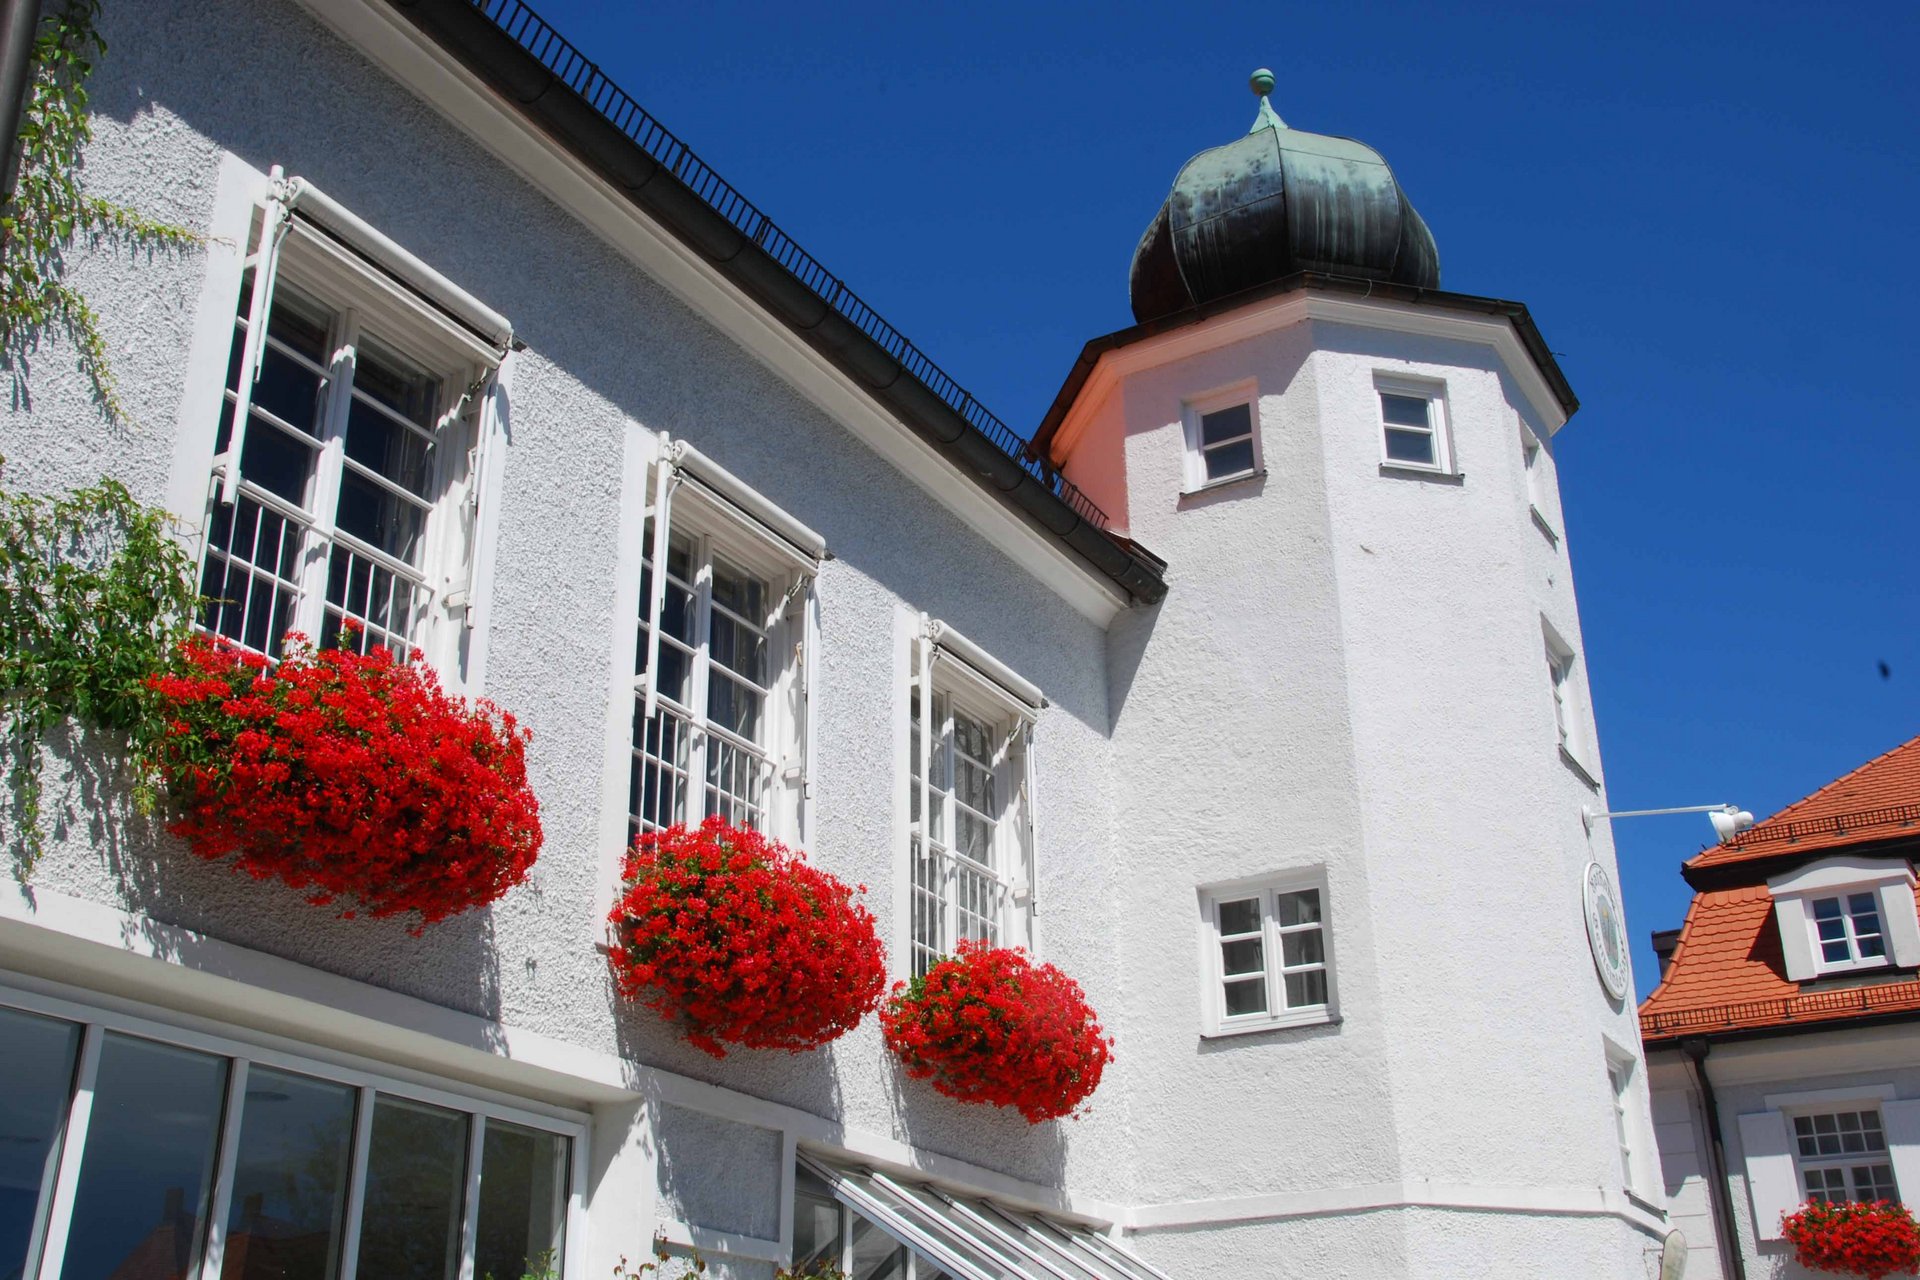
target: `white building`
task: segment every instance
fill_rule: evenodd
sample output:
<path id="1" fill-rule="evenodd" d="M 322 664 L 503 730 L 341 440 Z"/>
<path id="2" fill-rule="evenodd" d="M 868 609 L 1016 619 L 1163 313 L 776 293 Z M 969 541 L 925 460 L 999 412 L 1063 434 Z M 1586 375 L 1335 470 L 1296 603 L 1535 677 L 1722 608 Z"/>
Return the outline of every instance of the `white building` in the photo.
<path id="1" fill-rule="evenodd" d="M 1836 779 L 1734 838 L 1688 859 L 1682 872 L 1696 891 L 1682 929 L 1655 938 L 1663 959 L 1662 981 L 1641 1007 L 1663 1179 L 1676 1224 L 1692 1244 L 1687 1277 L 1712 1280 L 1807 1276 L 1781 1230 L 1781 1217 L 1810 1201 L 1920 1200 L 1920 920 L 1914 894 L 1915 822 L 1920 820 L 1920 738 L 1914 738 Z"/>
<path id="2" fill-rule="evenodd" d="M 9 1146 L 0 1146 L 0 1272 L 48 1280 L 220 1273 L 227 1245 L 278 1229 L 322 1239 L 311 1276 L 508 1276 L 547 1249 L 570 1280 L 602 1280 L 660 1233 L 743 1277 L 835 1252 L 860 1276 L 1646 1276 L 1666 1228 L 1623 955 L 1596 981 L 1582 886 L 1610 905 L 1611 841 L 1579 812 L 1605 806 L 1552 446 L 1576 402 L 1521 305 L 1440 291 L 1434 242 L 1375 153 L 1274 119 L 1187 166 L 1135 259 L 1136 325 L 1087 345 L 1032 452 L 513 0 L 106 0 L 88 184 L 211 237 L 202 254 L 81 254 L 70 275 L 100 310 L 136 430 L 110 429 L 56 352 L 35 364 L 32 401 L 0 426 L 9 484 L 51 494 L 110 473 L 193 528 L 214 629 L 263 648 L 287 625 L 325 634 L 344 611 L 528 723 L 547 842 L 532 886 L 412 937 L 403 921 L 342 920 L 286 889 L 201 863 L 94 783 L 84 743 L 55 752 L 52 841 L 31 886 L 0 889 L 0 1040 Z M 751 819 L 873 893 L 897 973 L 970 931 L 1029 946 L 1079 979 L 1117 1039 L 1117 1060 L 1084 1120 L 1034 1126 L 903 1080 L 871 1023 L 822 1052 L 706 1057 L 614 996 L 598 942 L 630 827 L 711 810 Z M 910 719 L 922 666 L 931 666 L 936 718 L 1006 740 L 987 861 L 912 868 Z M 634 740 L 648 617 L 646 520 L 664 465 L 677 476 L 669 559 L 693 589 L 691 644 L 663 644 L 654 727 Z M 710 621 L 726 592 L 763 601 L 757 722 L 712 722 Z M 270 344 L 253 388 L 229 366 L 257 296 Z M 293 1205 L 281 1163 L 331 1160 L 331 1190 Z M 432 423 L 475 388 L 425 470 L 404 418 Z M 301 1148 L 324 1118 L 357 1117 L 333 1154 Z M 271 299 L 247 270 L 275 258 Z"/>

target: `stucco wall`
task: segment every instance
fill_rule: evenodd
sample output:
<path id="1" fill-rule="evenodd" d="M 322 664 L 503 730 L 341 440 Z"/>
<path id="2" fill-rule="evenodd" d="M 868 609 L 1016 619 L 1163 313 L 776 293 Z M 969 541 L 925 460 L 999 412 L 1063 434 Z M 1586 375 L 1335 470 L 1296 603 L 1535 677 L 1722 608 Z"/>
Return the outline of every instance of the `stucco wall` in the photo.
<path id="1" fill-rule="evenodd" d="M 80 744 L 49 778 L 55 830 L 35 883 L 601 1051 L 731 1086 L 1043 1183 L 1115 1190 L 1123 1180 L 1119 1091 L 1103 1095 L 1094 1123 L 1030 1127 L 1013 1115 L 962 1109 L 892 1072 L 871 1022 L 827 1051 L 801 1056 L 739 1052 L 718 1063 L 688 1048 L 650 1015 L 619 1008 L 608 987 L 594 904 L 610 851 L 601 846 L 606 691 L 632 620 L 615 614 L 621 575 L 637 568 L 619 541 L 625 451 L 647 431 L 682 436 L 826 536 L 833 555 L 819 581 L 824 650 L 814 777 L 820 825 L 810 853 L 845 879 L 869 883 L 884 937 L 894 937 L 895 784 L 890 743 L 906 707 L 892 637 L 902 609 L 942 617 L 1042 687 L 1052 703 L 1042 718 L 1040 895 L 1053 915 L 1047 955 L 1078 976 L 1099 1008 L 1118 1008 L 1117 965 L 1104 933 L 1072 922 L 1105 920 L 1108 895 L 1105 634 L 868 452 L 837 424 L 290 3 L 180 0 L 160 21 L 148 6 L 108 3 L 102 25 L 109 48 L 92 84 L 98 139 L 86 158 L 89 188 L 223 241 L 184 255 L 77 253 L 72 278 L 99 310 L 134 425 L 106 427 L 57 339 L 46 339 L 32 365 L 29 398 L 0 424 L 9 485 L 48 493 L 113 474 L 149 503 L 167 500 L 171 475 L 204 475 L 210 458 L 180 445 L 192 424 L 178 421 L 205 279 L 233 280 L 245 227 L 214 223 L 223 153 L 306 178 L 509 318 L 528 349 L 514 357 L 485 690 L 533 729 L 530 764 L 547 840 L 533 882 L 496 905 L 409 937 L 404 922 L 339 921 L 291 891 L 193 861 L 173 839 L 130 814 L 118 782 L 91 777 L 104 757 Z M 213 302 L 230 319 L 234 295 Z"/>

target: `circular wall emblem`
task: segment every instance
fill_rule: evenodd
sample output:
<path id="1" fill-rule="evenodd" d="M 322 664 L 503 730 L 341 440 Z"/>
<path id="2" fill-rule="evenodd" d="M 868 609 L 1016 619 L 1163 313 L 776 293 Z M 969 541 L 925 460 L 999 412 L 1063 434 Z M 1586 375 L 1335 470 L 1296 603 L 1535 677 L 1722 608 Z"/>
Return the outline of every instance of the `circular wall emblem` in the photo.
<path id="1" fill-rule="evenodd" d="M 1587 933 L 1596 970 L 1604 988 L 1615 999 L 1625 998 L 1628 982 L 1628 951 L 1623 925 L 1623 911 L 1614 885 L 1605 868 L 1596 861 L 1588 864 L 1584 877 L 1584 901 Z"/>

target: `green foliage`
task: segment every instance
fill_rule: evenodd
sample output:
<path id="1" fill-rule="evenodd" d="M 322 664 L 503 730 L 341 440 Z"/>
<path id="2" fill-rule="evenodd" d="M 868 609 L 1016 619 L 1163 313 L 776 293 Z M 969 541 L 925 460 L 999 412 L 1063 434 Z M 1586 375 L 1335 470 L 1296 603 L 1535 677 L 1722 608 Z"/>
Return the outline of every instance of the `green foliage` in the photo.
<path id="1" fill-rule="evenodd" d="M 92 246 L 108 239 L 133 248 L 178 248 L 201 243 L 201 237 L 187 229 L 153 220 L 127 206 L 83 193 L 78 182 L 83 150 L 93 137 L 85 83 L 95 60 L 106 48 L 96 29 L 100 0 L 66 0 L 62 8 L 44 20 L 33 54 L 33 74 L 19 129 L 19 172 L 14 194 L 0 212 L 0 355 L 21 381 L 28 355 L 48 328 L 64 331 L 75 346 L 76 358 L 109 422 L 126 421 L 99 318 L 83 296 L 63 279 L 67 254 L 78 239 Z"/>
<path id="2" fill-rule="evenodd" d="M 16 858 L 16 876 L 25 882 L 41 849 L 41 741 L 49 730 L 70 716 L 93 728 L 126 736 L 133 770 L 135 804 L 146 812 L 155 800 L 154 762 L 166 729 L 157 697 L 144 685 L 147 676 L 170 668 L 178 643 L 187 635 L 197 602 L 191 559 L 174 535 L 168 514 L 142 506 L 116 481 L 104 480 L 61 498 L 46 500 L 0 490 L 0 740 L 11 754 L 7 841 Z"/>

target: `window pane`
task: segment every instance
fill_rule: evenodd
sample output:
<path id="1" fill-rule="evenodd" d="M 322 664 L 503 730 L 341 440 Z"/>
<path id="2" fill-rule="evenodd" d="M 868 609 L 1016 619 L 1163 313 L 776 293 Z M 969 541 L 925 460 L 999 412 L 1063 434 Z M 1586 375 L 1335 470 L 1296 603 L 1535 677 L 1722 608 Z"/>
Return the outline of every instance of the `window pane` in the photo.
<path id="1" fill-rule="evenodd" d="M 1261 1013 L 1267 1011 L 1266 983 L 1263 978 L 1225 983 L 1226 1013 L 1229 1017 L 1254 1013 Z"/>
<path id="2" fill-rule="evenodd" d="M 1283 964 L 1290 967 L 1324 962 L 1324 939 L 1321 930 L 1316 929 L 1294 933 L 1282 934 Z"/>
<path id="3" fill-rule="evenodd" d="M 340 529 L 407 564 L 418 566 L 425 521 L 425 511 L 413 502 L 379 486 L 348 468 L 343 471 L 336 521 Z"/>
<path id="4" fill-rule="evenodd" d="M 635 753 L 630 790 L 630 812 L 640 830 L 664 828 L 687 820 L 691 736 L 684 720 L 663 707 L 643 729 L 640 704 L 636 703 L 633 732 L 640 749 Z"/>
<path id="5" fill-rule="evenodd" d="M 708 715 L 710 721 L 752 742 L 759 743 L 761 736 L 765 695 L 724 675 L 716 668 L 709 672 Z"/>
<path id="6" fill-rule="evenodd" d="M 50 1189 L 68 1105 L 81 1027 L 63 1021 L 0 1009 L 0 1098 L 0 1276 L 19 1276 L 34 1227 L 40 1217 L 43 1189 Z"/>
<path id="7" fill-rule="evenodd" d="M 715 603 L 740 615 L 757 626 L 766 619 L 768 588 L 765 583 L 720 558 L 715 556 L 712 579 L 712 597 Z"/>
<path id="8" fill-rule="evenodd" d="M 270 312 L 269 335 L 315 363 L 325 365 L 330 363 L 328 334 L 332 323 L 331 314 L 323 307 L 300 296 L 281 283 L 276 283 Z M 242 297 L 242 317 L 250 294 L 252 271 L 247 271 Z"/>
<path id="9" fill-rule="evenodd" d="M 344 446 L 346 456 L 422 498 L 428 498 L 428 467 L 430 448 L 426 439 L 357 398 L 349 409 L 349 421 Z"/>
<path id="10" fill-rule="evenodd" d="M 319 409 L 324 377 L 282 350 L 270 344 L 262 360 L 260 375 L 253 386 L 251 400 L 253 405 L 273 415 L 299 432 L 316 439 L 319 434 Z M 260 424 L 256 419 L 249 422 L 249 433 Z"/>
<path id="11" fill-rule="evenodd" d="M 241 477 L 304 510 L 308 505 L 308 488 L 318 449 L 281 428 L 255 416 L 251 418 L 248 433 L 241 451 Z"/>
<path id="12" fill-rule="evenodd" d="M 1843 962 L 1852 958 L 1849 944 L 1844 940 L 1822 942 L 1822 954 L 1825 961 L 1833 963 Z"/>
<path id="13" fill-rule="evenodd" d="M 1257 898 L 1238 901 L 1220 903 L 1218 909 L 1219 928 L 1222 935 L 1235 935 L 1259 932 L 1260 926 L 1260 903 Z"/>
<path id="14" fill-rule="evenodd" d="M 421 427 L 431 429 L 434 425 L 434 412 L 440 382 L 376 339 L 362 335 L 357 348 L 354 369 L 354 390 L 388 407 Z"/>
<path id="15" fill-rule="evenodd" d="M 223 1280 L 325 1280 L 336 1272 L 357 1092 L 349 1087 L 255 1066 L 248 1072 L 221 1275 Z"/>
<path id="16" fill-rule="evenodd" d="M 803 1168 L 797 1172 L 794 1219 L 793 1270 L 802 1275 L 817 1267 L 830 1266 L 837 1269 L 840 1262 L 840 1207 L 825 1185 Z"/>
<path id="17" fill-rule="evenodd" d="M 1381 393 L 1381 400 L 1383 421 L 1390 425 L 1430 429 L 1429 402 L 1426 398 L 1388 393 Z"/>
<path id="18" fill-rule="evenodd" d="M 1253 446 L 1250 439 L 1206 451 L 1203 455 L 1207 480 L 1214 480 L 1250 472 L 1253 468 Z"/>
<path id="19" fill-rule="evenodd" d="M 1230 975 L 1257 973 L 1263 972 L 1263 944 L 1261 938 L 1255 937 L 1222 944 L 1223 973 Z"/>
<path id="20" fill-rule="evenodd" d="M 711 618 L 710 647 L 713 661 L 763 687 L 768 683 L 767 664 L 767 642 L 761 634 L 737 622 L 727 615 L 716 610 Z"/>
<path id="21" fill-rule="evenodd" d="M 1319 890 L 1303 890 L 1278 893 L 1276 897 L 1276 907 L 1280 925 L 1284 927 L 1315 923 L 1322 921 Z"/>
<path id="22" fill-rule="evenodd" d="M 1812 905 L 1815 919 L 1819 921 L 1838 920 L 1842 914 L 1839 898 L 1824 898 L 1815 900 Z"/>
<path id="23" fill-rule="evenodd" d="M 907 1251 L 871 1222 L 855 1215 L 853 1226 L 853 1266 L 850 1280 L 905 1280 Z"/>
<path id="24" fill-rule="evenodd" d="M 466 1115 L 380 1094 L 375 1103 L 367 1164 L 358 1276 L 386 1280 L 453 1280 L 458 1270 L 468 1131 Z"/>
<path id="25" fill-rule="evenodd" d="M 1389 460 L 1432 465 L 1436 462 L 1432 435 L 1426 433 L 1389 429 L 1385 433 L 1386 452 Z"/>
<path id="26" fill-rule="evenodd" d="M 231 507 L 215 502 L 210 513 L 208 543 L 200 588 L 203 601 L 199 624 L 258 652 L 278 656 L 283 635 L 293 623 L 297 594 L 290 582 L 297 571 L 304 529 L 242 494 Z"/>
<path id="27" fill-rule="evenodd" d="M 90 1120 L 61 1280 L 177 1280 L 196 1255 L 204 1232 L 227 1074 L 226 1060 L 112 1033 L 104 1035 Z"/>
<path id="28" fill-rule="evenodd" d="M 1284 976 L 1287 1006 L 1291 1009 L 1327 1004 L 1326 974 L 1323 969 L 1298 973 L 1291 973 Z"/>
<path id="29" fill-rule="evenodd" d="M 484 1135 L 474 1276 L 496 1280 L 518 1280 L 526 1273 L 547 1266 L 560 1271 L 566 1185 L 565 1163 L 568 1143 L 564 1137 L 490 1119 Z"/>
<path id="30" fill-rule="evenodd" d="M 1252 431 L 1250 405 L 1238 404 L 1201 416 L 1201 442 L 1204 447 L 1251 435 Z"/>

